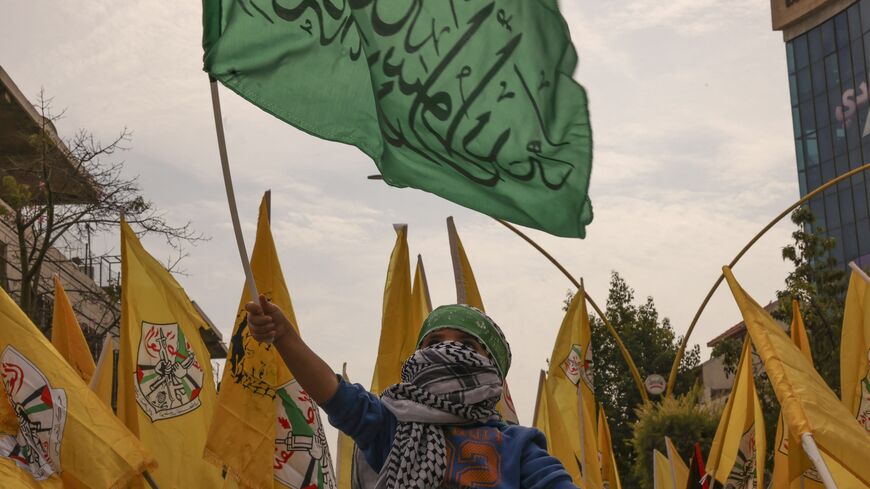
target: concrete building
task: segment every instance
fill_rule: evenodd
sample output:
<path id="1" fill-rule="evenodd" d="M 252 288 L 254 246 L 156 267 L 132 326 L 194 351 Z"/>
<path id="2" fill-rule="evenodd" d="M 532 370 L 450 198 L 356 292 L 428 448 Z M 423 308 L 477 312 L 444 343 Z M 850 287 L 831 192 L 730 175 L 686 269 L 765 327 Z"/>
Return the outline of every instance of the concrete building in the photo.
<path id="1" fill-rule="evenodd" d="M 771 0 L 773 30 L 781 30 L 785 40 L 797 170 L 801 197 L 828 181 L 870 161 L 870 89 L 868 85 L 868 67 L 870 63 L 870 0 Z M 852 260 L 865 267 L 870 266 L 870 175 L 865 172 L 841 183 L 809 202 L 818 222 L 838 242 L 833 254 L 844 266 Z"/>
<path id="2" fill-rule="evenodd" d="M 89 203 L 98 198 L 99 192 L 89 175 L 81 171 L 50 121 L 45 120 L 18 88 L 7 73 L 0 66 L 0 181 L 9 176 L 38 189 L 42 173 L 43 162 L 48 162 L 55 205 L 72 205 Z M 93 351 L 98 350 L 102 345 L 101 339 L 107 332 L 117 335 L 120 316 L 120 305 L 107 290 L 119 286 L 120 256 L 93 256 L 89 244 L 62 238 L 46 255 L 36 296 L 37 309 L 36 324 L 45 331 L 50 327 L 54 292 L 52 277 L 56 275 L 60 278 Z M 0 286 L 16 300 L 20 298 L 22 273 L 17 254 L 19 233 L 0 218 Z M 220 333 L 207 317 L 202 313 L 211 328 L 200 331 L 213 358 L 226 358 L 226 349 Z M 49 140 L 49 155 L 38 154 L 30 139 L 35 134 L 44 133 Z M 0 212 L 7 212 L 11 210 L 7 202 L 0 200 Z M 25 235 L 24 240 L 33 239 Z"/>

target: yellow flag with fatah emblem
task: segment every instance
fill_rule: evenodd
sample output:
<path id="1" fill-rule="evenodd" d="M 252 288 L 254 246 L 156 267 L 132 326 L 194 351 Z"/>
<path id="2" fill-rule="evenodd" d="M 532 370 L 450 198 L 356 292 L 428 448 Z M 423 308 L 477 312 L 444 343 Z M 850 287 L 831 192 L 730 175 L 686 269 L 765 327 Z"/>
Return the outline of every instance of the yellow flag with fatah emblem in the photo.
<path id="1" fill-rule="evenodd" d="M 846 298 L 841 337 L 840 374 L 841 384 L 841 397 L 844 404 L 869 434 L 870 432 L 870 277 L 854 263 L 851 263 L 852 271 Z"/>
<path id="2" fill-rule="evenodd" d="M 79 375 L 49 342 L 4 290 L 0 289 L 0 403 L 0 483 L 15 477 L 31 480 L 39 487 L 86 487 L 119 488 L 136 478 L 147 468 L 154 466 L 155 461 L 145 448 L 84 383 Z M 13 485 L 2 485 L 1 487 L 28 487 Z"/>
<path id="3" fill-rule="evenodd" d="M 808 489 L 823 489 L 824 485 L 815 469 L 802 450 L 789 450 L 789 446 L 799 445 L 800 441 L 789 435 L 788 427 L 780 413 L 777 422 L 777 428 L 774 447 L 774 466 L 772 476 L 772 483 L 774 488 Z M 797 300 L 792 300 L 792 319 L 790 329 L 790 337 L 797 348 L 804 354 L 811 365 L 813 361 L 809 342 L 806 330 Z"/>
<path id="4" fill-rule="evenodd" d="M 836 486 L 842 488 L 870 488 L 870 466 L 867 455 L 870 451 L 870 435 L 855 421 L 853 413 L 840 401 L 813 367 L 805 355 L 783 331 L 776 321 L 744 291 L 734 277 L 730 269 L 726 267 L 723 271 L 766 371 L 781 407 L 781 414 L 793 439 L 800 440 L 801 444 L 789 445 L 790 451 L 801 448 L 809 457 L 814 451 L 818 453 L 816 469 L 822 477 L 822 468 L 827 467 Z"/>
<path id="5" fill-rule="evenodd" d="M 612 438 L 603 405 L 599 403 L 598 414 L 598 433 L 597 437 L 602 476 L 602 483 L 609 489 L 622 489 L 621 482 L 619 475 L 614 453 L 612 447 Z"/>
<path id="6" fill-rule="evenodd" d="M 470 305 L 482 311 L 485 310 L 470 262 L 458 234 L 453 218 L 447 217 L 448 235 L 457 293 L 457 303 Z M 514 406 L 507 379 L 504 379 L 503 392 L 502 398 L 496 406 L 504 421 L 510 424 L 519 424 L 517 413 Z"/>
<path id="7" fill-rule="evenodd" d="M 744 343 L 733 386 L 719 423 L 711 448 L 706 471 L 722 484 L 751 489 L 764 489 L 763 478 L 764 474 L 765 438 L 763 417 L 759 400 L 755 387 L 750 339 L 747 335 Z"/>
<path id="8" fill-rule="evenodd" d="M 600 489 L 603 485 L 601 467 L 598 456 L 597 427 L 595 420 L 596 403 L 593 390 L 592 371 L 591 329 L 585 303 L 585 294 L 581 287 L 570 303 L 558 333 L 550 359 L 550 364 L 546 382 L 552 396 L 552 402 L 548 407 L 551 416 L 556 413 L 561 417 L 565 436 L 573 449 L 574 455 L 582 467 L 582 482 L 591 489 Z M 560 459 L 565 466 L 573 461 Z"/>
<path id="9" fill-rule="evenodd" d="M 547 448 L 549 453 L 560 461 L 571 476 L 575 485 L 582 488 L 586 487 L 583 481 L 581 464 L 564 422 L 563 417 L 556 407 L 556 403 L 553 397 L 553 386 L 547 382 L 546 373 L 542 371 L 539 384 L 538 395 L 534 418 L 533 426 L 542 432 L 547 440 Z"/>
<path id="10" fill-rule="evenodd" d="M 243 306 L 250 300 L 246 283 L 242 292 L 214 416 L 206 444 L 206 459 L 227 468 L 227 477 L 237 480 L 239 487 L 262 488 L 333 488 L 335 484 L 331 460 L 317 407 L 295 381 L 275 348 L 271 345 L 254 341 L 247 328 L 247 315 Z M 269 196 L 268 192 L 260 204 L 256 239 L 251 258 L 251 265 L 257 290 L 282 310 L 298 332 L 298 325 L 290 296 L 278 257 L 269 222 Z"/>
<path id="11" fill-rule="evenodd" d="M 58 351 L 79 374 L 86 384 L 90 382 L 95 370 L 93 358 L 71 304 L 59 278 L 55 274 L 53 278 L 55 287 L 55 299 L 53 309 L 51 342 Z"/>
<path id="12" fill-rule="evenodd" d="M 197 312 L 183 289 L 166 269 L 145 250 L 128 224 L 121 220 L 121 249 L 122 257 L 120 346 L 118 376 L 118 415 L 135 435 L 156 455 L 159 466 L 152 474 L 159 488 L 216 488 L 222 483 L 221 470 L 204 460 L 203 455 L 207 433 L 215 407 L 216 395 L 209 354 L 199 333 L 206 323 Z M 144 486 L 138 482 L 134 487 L 138 489 Z"/>

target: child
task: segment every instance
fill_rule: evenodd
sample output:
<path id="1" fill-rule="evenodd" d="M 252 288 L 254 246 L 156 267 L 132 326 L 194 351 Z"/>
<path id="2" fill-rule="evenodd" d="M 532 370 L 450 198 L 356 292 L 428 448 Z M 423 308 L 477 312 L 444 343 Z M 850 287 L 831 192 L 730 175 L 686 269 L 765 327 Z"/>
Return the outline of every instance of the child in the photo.
<path id="1" fill-rule="evenodd" d="M 354 475 L 355 488 L 382 489 L 494 488 L 499 489 L 577 489 L 560 462 L 546 452 L 546 439 L 537 429 L 503 424 L 495 407 L 502 394 L 502 385 L 512 360 L 509 345 L 498 326 L 481 311 L 467 305 L 444 305 L 432 311 L 422 326 L 416 350 L 403 366 L 402 382 L 386 389 L 380 398 L 370 393 L 359 384 L 349 384 L 340 379 L 321 358 L 306 346 L 279 308 L 261 296 L 259 303 L 246 304 L 251 334 L 258 341 L 271 340 L 297 381 L 327 414 L 331 424 L 353 438 L 362 456 L 356 459 L 364 465 Z"/>

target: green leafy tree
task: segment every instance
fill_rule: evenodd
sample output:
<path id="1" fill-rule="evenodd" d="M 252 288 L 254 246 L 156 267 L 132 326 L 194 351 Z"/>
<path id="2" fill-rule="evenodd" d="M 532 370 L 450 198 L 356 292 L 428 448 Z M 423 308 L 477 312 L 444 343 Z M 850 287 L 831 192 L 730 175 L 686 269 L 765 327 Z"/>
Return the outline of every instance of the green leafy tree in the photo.
<path id="1" fill-rule="evenodd" d="M 623 482 L 623 487 L 639 487 L 632 468 L 635 463 L 635 454 L 632 448 L 633 428 L 638 419 L 637 408 L 644 403 L 625 361 L 615 342 L 602 321 L 594 316 L 590 316 L 592 331 L 594 389 L 597 400 L 602 403 L 611 428 L 614 453 Z M 639 304 L 635 302 L 635 292 L 615 270 L 611 275 L 610 287 L 605 313 L 631 354 L 643 379 L 653 373 L 667 376 L 679 345 L 679 339 L 671 328 L 669 318 L 660 318 L 652 296 Z M 675 393 L 686 393 L 692 388 L 698 376 L 700 360 L 700 350 L 697 345 L 686 351 L 679 369 Z"/>
<path id="2" fill-rule="evenodd" d="M 697 400 L 700 390 L 697 386 L 684 395 L 666 398 L 661 402 L 643 406 L 637 410 L 638 419 L 634 426 L 632 444 L 635 455 L 635 462 L 632 467 L 632 475 L 637 483 L 634 487 L 649 489 L 653 488 L 653 473 L 652 450 L 656 449 L 666 455 L 665 436 L 670 436 L 681 458 L 687 463 L 697 441 L 703 447 L 709 447 L 714 437 L 723 405 L 715 403 L 700 405 Z"/>

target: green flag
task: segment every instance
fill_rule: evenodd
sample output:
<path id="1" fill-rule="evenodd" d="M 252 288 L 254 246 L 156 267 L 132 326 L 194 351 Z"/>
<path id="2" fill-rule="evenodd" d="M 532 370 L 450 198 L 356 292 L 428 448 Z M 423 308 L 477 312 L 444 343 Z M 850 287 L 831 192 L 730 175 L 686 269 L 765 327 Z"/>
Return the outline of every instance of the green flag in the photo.
<path id="1" fill-rule="evenodd" d="M 480 212 L 562 236 L 585 237 L 585 226 L 592 220 L 592 206 L 587 194 L 591 170 L 592 144 L 585 90 L 571 78 L 577 59 L 566 25 L 554 0 L 204 0 L 204 66 L 210 75 L 267 112 L 315 136 L 357 146 L 374 160 L 388 185 L 420 188 Z"/>

